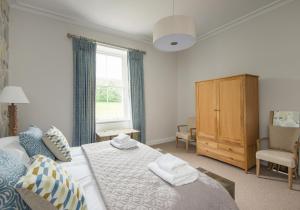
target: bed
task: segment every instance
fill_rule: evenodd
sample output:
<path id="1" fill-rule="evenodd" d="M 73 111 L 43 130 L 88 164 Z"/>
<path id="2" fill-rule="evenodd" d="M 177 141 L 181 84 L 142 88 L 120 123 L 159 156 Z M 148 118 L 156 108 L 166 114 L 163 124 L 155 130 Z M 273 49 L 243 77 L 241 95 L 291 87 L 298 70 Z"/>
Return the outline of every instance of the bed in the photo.
<path id="1" fill-rule="evenodd" d="M 56 160 L 56 163 L 67 171 L 79 184 L 83 191 L 88 210 L 145 209 L 166 210 L 170 209 L 175 210 L 187 209 L 192 210 L 200 209 L 207 210 L 234 210 L 238 209 L 237 205 L 228 192 L 215 180 L 200 172 L 198 180 L 190 184 L 177 187 L 172 186 L 150 171 L 147 166 L 151 162 L 155 161 L 162 153 L 146 145 L 139 143 L 137 148 L 126 150 L 119 150 L 112 146 L 109 141 L 104 142 L 89 144 L 71 148 L 72 162 L 64 162 Z M 1 140 L 0 145 L 0 149 L 14 153 L 19 159 L 24 161 L 24 165 L 30 167 L 30 160 L 24 149 L 19 143 L 18 137 L 9 137 Z"/>
<path id="2" fill-rule="evenodd" d="M 206 175 L 200 172 L 199 180 L 197 182 L 179 187 L 172 187 L 148 170 L 147 164 L 157 158 L 162 153 L 143 144 L 138 143 L 138 149 L 130 150 L 119 150 L 111 146 L 109 141 L 71 148 L 72 162 L 58 162 L 64 166 L 79 183 L 83 188 L 89 210 L 116 209 L 213 209 L 238 209 L 234 201 L 223 187 L 218 183 Z"/>

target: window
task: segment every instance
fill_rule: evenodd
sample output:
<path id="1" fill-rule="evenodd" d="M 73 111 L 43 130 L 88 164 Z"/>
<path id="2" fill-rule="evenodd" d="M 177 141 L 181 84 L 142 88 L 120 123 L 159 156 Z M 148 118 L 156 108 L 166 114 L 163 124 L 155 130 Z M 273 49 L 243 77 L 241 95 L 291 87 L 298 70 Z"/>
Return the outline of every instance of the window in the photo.
<path id="1" fill-rule="evenodd" d="M 96 122 L 99 123 L 117 122 L 124 121 L 131 121 L 130 106 L 130 99 L 128 79 L 127 60 L 127 51 L 101 46 L 97 46 L 96 65 Z"/>

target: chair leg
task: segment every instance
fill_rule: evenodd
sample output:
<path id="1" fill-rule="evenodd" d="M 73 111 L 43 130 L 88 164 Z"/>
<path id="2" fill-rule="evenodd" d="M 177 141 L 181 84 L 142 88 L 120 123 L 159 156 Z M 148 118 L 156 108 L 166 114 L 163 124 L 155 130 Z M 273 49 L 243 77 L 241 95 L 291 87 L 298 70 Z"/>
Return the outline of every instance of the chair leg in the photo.
<path id="1" fill-rule="evenodd" d="M 273 166 L 273 163 L 269 162 L 268 163 L 268 170 L 272 170 Z"/>
<path id="2" fill-rule="evenodd" d="M 256 174 L 258 178 L 260 174 L 260 160 L 258 159 L 256 159 Z"/>
<path id="3" fill-rule="evenodd" d="M 176 137 L 176 149 L 178 147 L 178 143 L 179 139 L 180 138 Z"/>
<path id="4" fill-rule="evenodd" d="M 277 171 L 278 173 L 280 169 L 280 165 L 278 163 L 277 167 Z"/>
<path id="5" fill-rule="evenodd" d="M 189 139 L 187 139 L 186 142 L 186 151 L 188 151 L 189 143 Z"/>
<path id="6" fill-rule="evenodd" d="M 288 185 L 289 189 L 292 189 L 293 173 L 293 168 L 290 168 L 289 166 L 288 171 Z"/>
<path id="7" fill-rule="evenodd" d="M 275 170 L 274 169 L 276 166 L 276 164 L 272 163 L 272 167 L 271 170 Z"/>

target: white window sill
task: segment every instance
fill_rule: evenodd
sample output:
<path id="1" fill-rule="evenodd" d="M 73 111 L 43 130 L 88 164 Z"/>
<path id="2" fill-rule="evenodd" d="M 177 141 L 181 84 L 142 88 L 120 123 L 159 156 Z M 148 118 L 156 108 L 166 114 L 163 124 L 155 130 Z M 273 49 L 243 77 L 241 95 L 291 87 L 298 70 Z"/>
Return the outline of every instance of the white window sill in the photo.
<path id="1" fill-rule="evenodd" d="M 129 122 L 132 120 L 111 120 L 107 121 L 99 121 L 95 123 L 97 124 L 103 124 L 116 123 Z"/>

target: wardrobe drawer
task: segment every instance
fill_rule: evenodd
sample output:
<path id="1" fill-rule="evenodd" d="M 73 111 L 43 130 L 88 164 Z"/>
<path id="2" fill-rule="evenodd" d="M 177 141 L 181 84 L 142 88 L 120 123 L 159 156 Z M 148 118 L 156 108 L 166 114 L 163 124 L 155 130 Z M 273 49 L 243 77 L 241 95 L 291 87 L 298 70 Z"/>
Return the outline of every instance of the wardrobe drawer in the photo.
<path id="1" fill-rule="evenodd" d="M 243 154 L 240 154 L 232 152 L 227 151 L 220 149 L 218 149 L 218 154 L 222 156 L 227 159 L 237 161 L 244 161 L 245 159 Z"/>
<path id="2" fill-rule="evenodd" d="M 229 152 L 235 153 L 243 155 L 244 153 L 244 148 L 242 147 L 233 146 L 224 144 L 219 143 L 221 144 L 218 144 L 218 148 L 221 150 L 223 150 Z"/>
<path id="3" fill-rule="evenodd" d="M 244 168 L 244 161 L 240 160 L 240 158 L 233 157 L 229 157 L 229 156 L 221 152 L 219 151 L 221 150 L 214 150 L 207 148 L 209 147 L 203 148 L 204 147 L 197 149 L 197 154 L 203 155 L 206 156 L 223 161 L 230 164 L 234 165 L 241 168 Z"/>
<path id="4" fill-rule="evenodd" d="M 197 145 L 198 143 L 200 147 L 202 146 L 211 148 L 216 149 L 218 148 L 218 143 L 208 140 L 204 139 L 201 139 L 197 141 Z"/>
<path id="5" fill-rule="evenodd" d="M 206 155 L 210 157 L 218 156 L 217 149 L 212 148 L 204 144 L 202 144 L 198 147 L 197 148 L 197 153 L 199 154 Z"/>

